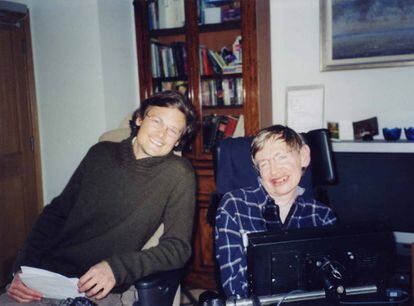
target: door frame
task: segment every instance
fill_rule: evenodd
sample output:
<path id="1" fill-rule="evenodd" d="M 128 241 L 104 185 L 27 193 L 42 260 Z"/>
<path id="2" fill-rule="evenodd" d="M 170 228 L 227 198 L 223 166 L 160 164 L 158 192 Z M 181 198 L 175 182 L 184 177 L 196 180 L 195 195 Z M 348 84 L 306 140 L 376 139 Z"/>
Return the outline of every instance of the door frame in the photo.
<path id="1" fill-rule="evenodd" d="M 33 200 L 38 215 L 43 208 L 43 193 L 42 180 L 41 163 L 40 140 L 38 121 L 38 117 L 35 86 L 34 65 L 33 61 L 30 25 L 30 16 L 29 11 L 26 5 L 5 1 L 0 2 L 0 9 L 2 13 L 0 16 L 0 27 L 9 27 L 11 22 L 13 26 L 18 26 L 22 28 L 24 34 L 23 43 L 25 50 L 25 59 L 24 64 L 26 72 L 26 79 L 25 77 L 27 91 L 23 93 L 26 97 L 28 102 L 30 135 L 32 135 L 32 144 L 34 160 L 35 174 L 35 183 L 36 199 Z"/>

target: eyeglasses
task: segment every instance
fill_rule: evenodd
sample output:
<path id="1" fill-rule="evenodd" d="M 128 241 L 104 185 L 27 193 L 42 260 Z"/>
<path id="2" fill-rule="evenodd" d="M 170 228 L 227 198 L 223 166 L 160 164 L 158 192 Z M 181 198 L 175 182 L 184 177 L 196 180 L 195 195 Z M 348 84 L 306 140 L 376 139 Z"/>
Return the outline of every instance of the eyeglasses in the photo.
<path id="1" fill-rule="evenodd" d="M 292 154 L 292 152 L 297 151 L 299 150 L 293 149 L 286 152 L 281 153 L 277 153 L 272 157 L 269 159 L 264 159 L 257 162 L 256 167 L 257 167 L 259 171 L 264 171 L 264 172 L 269 170 L 272 162 L 276 164 L 281 165 L 285 164 L 291 158 Z"/>
<path id="2" fill-rule="evenodd" d="M 181 131 L 174 127 L 166 126 L 162 119 L 160 117 L 153 115 L 146 114 L 146 116 L 149 120 L 148 121 L 150 126 L 155 129 L 158 130 L 160 130 L 164 128 L 166 129 L 166 133 L 169 137 L 177 139 L 181 136 Z"/>

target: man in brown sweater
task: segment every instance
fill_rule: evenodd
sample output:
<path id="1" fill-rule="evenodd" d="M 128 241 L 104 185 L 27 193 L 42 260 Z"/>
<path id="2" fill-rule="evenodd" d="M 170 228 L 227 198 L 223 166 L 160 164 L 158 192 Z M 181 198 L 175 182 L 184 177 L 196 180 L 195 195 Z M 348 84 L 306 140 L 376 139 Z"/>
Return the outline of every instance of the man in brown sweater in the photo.
<path id="1" fill-rule="evenodd" d="M 182 267 L 192 253 L 190 243 L 195 202 L 195 178 L 193 169 L 187 160 L 172 154 L 173 150 L 180 149 L 191 136 L 194 130 L 195 116 L 193 105 L 182 95 L 171 91 L 157 94 L 143 101 L 140 108 L 135 112 L 131 121 L 131 137 L 119 143 L 103 142 L 94 145 L 86 155 L 61 194 L 46 206 L 23 246 L 14 265 L 14 277 L 8 290 L 8 297 L 4 295 L 0 298 L 0 302 L 9 303 L 13 300 L 19 302 L 38 302 L 43 299 L 40 293 L 25 286 L 19 277 L 20 266 L 30 266 L 45 269 L 71 277 L 79 277 L 78 288 L 88 296 L 98 300 L 104 299 L 115 288 L 132 283 L 136 280 L 152 273 Z M 164 226 L 164 232 L 158 246 L 145 250 L 140 250 L 162 222 Z"/>

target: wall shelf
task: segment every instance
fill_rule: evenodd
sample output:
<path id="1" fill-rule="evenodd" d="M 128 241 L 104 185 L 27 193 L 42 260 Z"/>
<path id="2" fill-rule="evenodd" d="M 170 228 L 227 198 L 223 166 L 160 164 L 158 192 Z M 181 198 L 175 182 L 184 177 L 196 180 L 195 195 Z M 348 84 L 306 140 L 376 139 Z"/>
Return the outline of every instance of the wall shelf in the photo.
<path id="1" fill-rule="evenodd" d="M 403 140 L 395 141 L 376 140 L 372 141 L 332 141 L 332 148 L 334 152 L 344 152 L 367 153 L 414 153 L 414 141 L 409 141 Z"/>

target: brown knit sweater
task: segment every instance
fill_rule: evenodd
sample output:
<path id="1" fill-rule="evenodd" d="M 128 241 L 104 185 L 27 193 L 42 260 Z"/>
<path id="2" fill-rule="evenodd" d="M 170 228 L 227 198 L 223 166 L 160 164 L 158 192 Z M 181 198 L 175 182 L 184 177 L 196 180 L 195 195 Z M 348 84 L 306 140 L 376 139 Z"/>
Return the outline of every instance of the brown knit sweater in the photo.
<path id="1" fill-rule="evenodd" d="M 155 272 L 182 267 L 192 253 L 190 243 L 195 203 L 195 178 L 193 169 L 188 161 L 172 154 L 162 157 L 153 157 L 136 160 L 134 155 L 130 138 L 120 143 L 102 142 L 95 145 L 90 149 L 61 194 L 45 207 L 19 254 L 14 266 L 14 272 L 24 265 L 47 269 L 71 277 L 80 277 L 92 266 L 103 260 L 107 261 L 113 270 L 118 286 L 131 283 L 142 277 Z M 165 231 L 156 247 L 141 251 L 142 247 L 162 222 L 164 223 Z"/>

